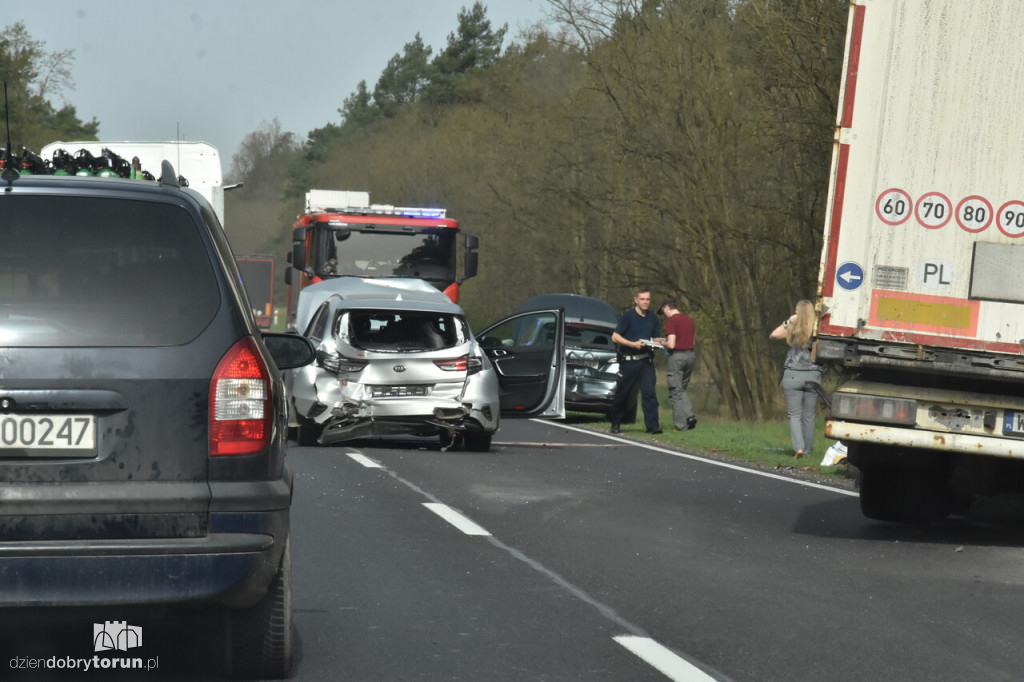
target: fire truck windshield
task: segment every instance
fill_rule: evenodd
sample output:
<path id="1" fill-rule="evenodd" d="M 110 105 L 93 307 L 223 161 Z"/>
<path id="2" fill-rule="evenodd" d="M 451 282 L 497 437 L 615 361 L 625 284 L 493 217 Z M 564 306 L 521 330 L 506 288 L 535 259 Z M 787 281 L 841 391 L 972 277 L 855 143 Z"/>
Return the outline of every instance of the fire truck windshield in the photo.
<path id="1" fill-rule="evenodd" d="M 413 277 L 444 285 L 456 281 L 456 267 L 455 232 L 447 228 L 420 229 L 415 232 L 402 232 L 349 229 L 323 231 L 323 240 L 315 247 L 314 270 L 322 278 L 349 275 L 364 277 Z"/>

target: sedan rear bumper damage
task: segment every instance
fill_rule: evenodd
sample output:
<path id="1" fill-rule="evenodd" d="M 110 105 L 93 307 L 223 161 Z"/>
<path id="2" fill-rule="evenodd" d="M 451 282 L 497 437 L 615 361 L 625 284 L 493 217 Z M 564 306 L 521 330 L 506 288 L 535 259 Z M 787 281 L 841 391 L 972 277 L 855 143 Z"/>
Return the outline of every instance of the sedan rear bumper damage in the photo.
<path id="1" fill-rule="evenodd" d="M 345 403 L 325 411 L 324 428 L 318 442 L 326 445 L 366 437 L 386 435 L 427 435 L 445 432 L 456 433 L 472 430 L 481 430 L 493 431 L 497 429 L 496 410 L 488 406 L 478 410 L 467 404 L 452 404 L 451 400 L 438 403 L 421 400 L 368 402 L 360 404 Z"/>

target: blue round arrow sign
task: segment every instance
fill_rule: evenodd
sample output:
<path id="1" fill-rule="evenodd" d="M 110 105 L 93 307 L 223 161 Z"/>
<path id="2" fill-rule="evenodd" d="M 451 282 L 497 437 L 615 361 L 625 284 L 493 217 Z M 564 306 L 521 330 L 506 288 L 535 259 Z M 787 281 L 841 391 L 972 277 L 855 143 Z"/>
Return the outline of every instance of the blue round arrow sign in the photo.
<path id="1" fill-rule="evenodd" d="M 860 287 L 863 282 L 864 276 L 863 268 L 858 264 L 854 262 L 846 262 L 839 266 L 836 273 L 836 279 L 839 286 L 846 290 L 854 290 Z"/>

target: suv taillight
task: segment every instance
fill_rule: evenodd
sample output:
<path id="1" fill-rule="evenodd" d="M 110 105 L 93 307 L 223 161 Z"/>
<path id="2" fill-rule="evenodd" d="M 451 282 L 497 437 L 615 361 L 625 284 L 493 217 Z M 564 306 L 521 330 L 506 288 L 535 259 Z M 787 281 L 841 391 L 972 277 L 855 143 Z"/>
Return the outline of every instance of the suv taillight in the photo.
<path id="1" fill-rule="evenodd" d="M 210 384 L 209 439 L 209 456 L 224 456 L 252 454 L 265 449 L 269 443 L 272 425 L 271 420 L 270 374 L 252 339 L 247 337 L 240 340 L 226 353 L 217 366 Z"/>

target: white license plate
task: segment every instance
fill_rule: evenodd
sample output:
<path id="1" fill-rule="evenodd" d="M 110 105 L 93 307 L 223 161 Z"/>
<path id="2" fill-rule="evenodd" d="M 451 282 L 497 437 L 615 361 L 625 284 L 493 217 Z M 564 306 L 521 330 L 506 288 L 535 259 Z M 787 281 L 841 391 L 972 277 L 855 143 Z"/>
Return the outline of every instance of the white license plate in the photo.
<path id="1" fill-rule="evenodd" d="M 568 366 L 575 366 L 584 367 L 592 369 L 598 369 L 600 363 L 596 360 L 574 359 L 570 359 L 566 361 Z"/>
<path id="2" fill-rule="evenodd" d="M 90 415 L 20 415 L 5 414 L 0 416 L 0 449 L 59 449 L 90 450 L 95 448 L 95 417 Z"/>
<path id="3" fill-rule="evenodd" d="M 1006 410 L 1004 417 L 1004 427 L 1003 431 L 1004 435 L 1024 436 L 1024 412 Z"/>
<path id="4" fill-rule="evenodd" d="M 372 397 L 415 397 L 426 396 L 428 393 L 428 385 L 377 385 L 372 387 Z"/>

